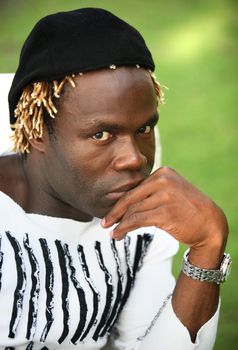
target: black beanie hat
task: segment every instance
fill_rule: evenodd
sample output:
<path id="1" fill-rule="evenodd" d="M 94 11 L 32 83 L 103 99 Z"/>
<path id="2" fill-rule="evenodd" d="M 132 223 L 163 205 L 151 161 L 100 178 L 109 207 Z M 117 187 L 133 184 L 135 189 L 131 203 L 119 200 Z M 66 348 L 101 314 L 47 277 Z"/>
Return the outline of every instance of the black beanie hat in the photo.
<path id="1" fill-rule="evenodd" d="M 42 18 L 35 26 L 24 43 L 21 53 L 19 63 L 9 94 L 10 123 L 15 123 L 14 111 L 21 95 L 24 87 L 31 82 L 59 80 L 70 74 L 84 72 L 109 67 L 110 65 L 123 66 L 132 66 L 138 65 L 149 69 L 153 71 L 155 67 L 151 54 L 147 47 L 143 38 L 137 30 L 116 16 L 106 10 L 95 8 L 85 8 L 72 11 L 56 13 Z"/>

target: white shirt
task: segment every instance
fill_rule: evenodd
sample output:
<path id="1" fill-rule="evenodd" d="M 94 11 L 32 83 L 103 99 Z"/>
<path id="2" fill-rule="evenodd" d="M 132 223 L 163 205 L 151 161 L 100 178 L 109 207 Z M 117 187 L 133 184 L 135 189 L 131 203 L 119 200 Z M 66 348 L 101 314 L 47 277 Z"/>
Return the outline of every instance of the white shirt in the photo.
<path id="1" fill-rule="evenodd" d="M 68 219 L 51 217 L 35 214 L 28 214 L 8 196 L 0 191 L 0 350 L 11 347 L 17 350 L 60 349 L 80 349 L 91 350 L 102 349 L 110 337 L 113 349 L 124 350 L 207 350 L 212 349 L 216 334 L 218 311 L 199 331 L 195 344 L 191 342 L 189 333 L 176 316 L 171 305 L 171 296 L 175 283 L 171 271 L 172 257 L 177 252 L 178 244 L 169 234 L 155 227 L 141 228 L 127 235 L 124 240 L 117 242 L 111 239 L 108 230 L 102 229 L 99 219 L 84 223 Z"/>

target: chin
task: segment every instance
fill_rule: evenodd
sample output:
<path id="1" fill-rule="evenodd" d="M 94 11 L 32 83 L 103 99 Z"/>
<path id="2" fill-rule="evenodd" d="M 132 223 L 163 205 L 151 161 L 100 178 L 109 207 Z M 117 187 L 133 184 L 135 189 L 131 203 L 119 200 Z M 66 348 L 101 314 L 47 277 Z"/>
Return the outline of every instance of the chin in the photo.
<path id="1" fill-rule="evenodd" d="M 106 207 L 96 208 L 90 213 L 88 213 L 94 217 L 100 218 L 101 219 L 105 217 L 111 210 L 113 207 L 113 205 L 109 206 L 111 207 Z"/>

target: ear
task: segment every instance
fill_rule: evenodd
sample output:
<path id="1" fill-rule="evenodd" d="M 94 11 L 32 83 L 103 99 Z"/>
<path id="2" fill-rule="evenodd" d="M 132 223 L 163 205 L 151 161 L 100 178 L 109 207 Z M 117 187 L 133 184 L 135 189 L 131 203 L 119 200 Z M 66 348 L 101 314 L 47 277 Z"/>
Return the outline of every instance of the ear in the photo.
<path id="1" fill-rule="evenodd" d="M 28 141 L 31 147 L 37 150 L 42 153 L 44 153 L 45 149 L 45 145 L 43 139 L 44 138 L 31 138 L 29 139 L 28 137 Z"/>
<path id="2" fill-rule="evenodd" d="M 44 127 L 43 129 L 43 133 L 42 137 L 40 137 L 34 138 L 29 136 L 25 129 L 24 130 L 24 134 L 28 141 L 30 145 L 30 147 L 42 153 L 46 152 L 45 151 L 45 146 L 47 141 L 46 139 L 48 138 L 47 129 L 46 131 Z"/>

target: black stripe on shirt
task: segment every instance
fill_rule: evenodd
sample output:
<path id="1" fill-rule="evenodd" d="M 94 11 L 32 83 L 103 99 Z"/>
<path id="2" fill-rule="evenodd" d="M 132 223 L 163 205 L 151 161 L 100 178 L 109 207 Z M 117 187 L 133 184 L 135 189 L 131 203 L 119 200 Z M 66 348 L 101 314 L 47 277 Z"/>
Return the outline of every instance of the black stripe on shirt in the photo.
<path id="1" fill-rule="evenodd" d="M 121 264 L 120 260 L 114 239 L 111 239 L 111 249 L 112 249 L 117 268 L 118 281 L 117 286 L 117 292 L 113 307 L 112 308 L 111 313 L 106 323 L 106 324 L 100 334 L 100 337 L 102 337 L 106 334 L 107 330 L 111 328 L 112 324 L 114 324 L 114 320 L 117 318 L 117 314 L 119 310 L 120 304 L 122 297 L 122 291 L 124 276 L 121 270 Z"/>
<path id="2" fill-rule="evenodd" d="M 105 281 L 107 290 L 106 293 L 106 299 L 104 309 L 102 314 L 101 319 L 97 327 L 93 336 L 93 340 L 97 341 L 99 334 L 102 330 L 106 323 L 109 316 L 110 311 L 112 303 L 113 295 L 113 289 L 112 276 L 107 269 L 103 259 L 103 255 L 101 249 L 101 243 L 97 241 L 95 243 L 95 249 L 98 260 L 99 265 L 105 275 Z"/>
<path id="3" fill-rule="evenodd" d="M 69 300 L 68 296 L 69 290 L 69 278 L 67 270 L 67 260 L 64 247 L 61 241 L 60 240 L 56 240 L 55 242 L 58 254 L 59 261 L 61 273 L 62 290 L 61 295 L 61 302 L 63 313 L 63 330 L 58 342 L 60 344 L 64 341 L 67 336 L 69 332 Z"/>
<path id="4" fill-rule="evenodd" d="M 33 338 L 36 330 L 37 317 L 38 309 L 38 303 L 40 288 L 39 269 L 39 265 L 37 260 L 34 254 L 32 249 L 29 244 L 29 239 L 28 234 L 25 234 L 24 238 L 23 239 L 24 246 L 28 254 L 29 260 L 31 267 L 31 275 L 32 285 L 30 295 L 29 306 L 28 317 L 27 332 L 26 337 L 28 340 Z"/>
<path id="5" fill-rule="evenodd" d="M 53 265 L 52 263 L 50 250 L 47 244 L 47 243 L 46 239 L 42 238 L 39 239 L 39 240 L 42 250 L 45 263 L 45 278 L 46 300 L 46 324 L 41 335 L 40 342 L 44 342 L 48 334 L 54 320 L 53 314 L 54 302 L 54 296 L 53 292 L 54 282 L 54 278 Z"/>
<path id="6" fill-rule="evenodd" d="M 75 346 L 78 341 L 82 333 L 86 323 L 87 312 L 88 310 L 86 300 L 85 293 L 80 283 L 77 279 L 75 275 L 76 271 L 75 266 L 74 268 L 72 258 L 71 256 L 67 244 L 65 244 L 64 247 L 65 253 L 68 259 L 69 266 L 70 272 L 70 278 L 76 290 L 78 297 L 80 308 L 79 322 L 76 330 L 72 338 L 71 337 L 71 341 Z"/>
<path id="7" fill-rule="evenodd" d="M 100 295 L 93 282 L 91 278 L 90 279 L 90 274 L 85 255 L 84 250 L 82 245 L 78 245 L 79 260 L 83 270 L 84 276 L 93 294 L 93 312 L 90 320 L 86 329 L 82 335 L 80 339 L 80 341 L 84 340 L 93 326 L 97 323 L 97 318 L 99 305 Z"/>
<path id="8" fill-rule="evenodd" d="M 9 231 L 6 232 L 7 237 L 9 240 L 14 251 L 16 268 L 17 272 L 17 281 L 16 288 L 14 294 L 13 306 L 11 319 L 9 329 L 9 335 L 7 335 L 11 338 L 15 338 L 17 327 L 19 323 L 21 316 L 22 312 L 23 300 L 26 284 L 26 273 L 25 266 L 23 260 L 23 255 L 22 250 L 18 241 L 13 237 L 11 235 Z"/>

